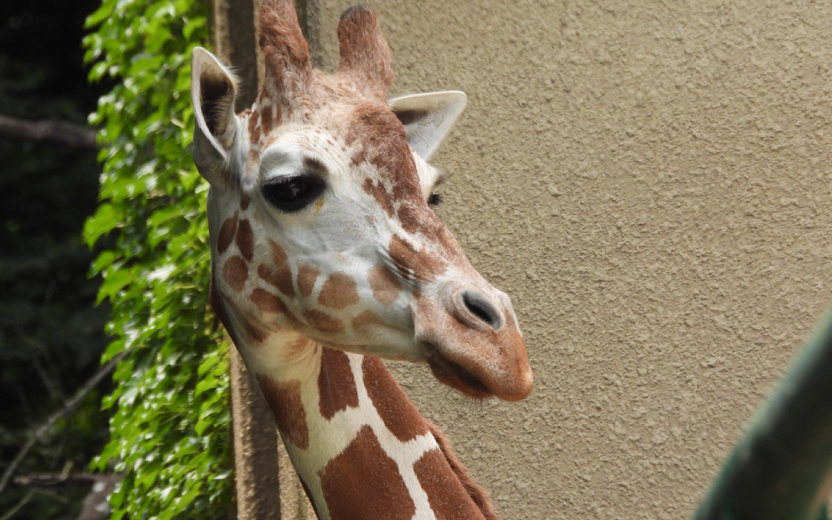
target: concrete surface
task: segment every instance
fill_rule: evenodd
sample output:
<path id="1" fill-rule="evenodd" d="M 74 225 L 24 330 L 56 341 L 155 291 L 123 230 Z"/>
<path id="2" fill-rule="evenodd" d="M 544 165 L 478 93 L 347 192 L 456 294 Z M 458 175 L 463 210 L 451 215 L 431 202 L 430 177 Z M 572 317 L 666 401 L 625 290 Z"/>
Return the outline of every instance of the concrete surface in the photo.
<path id="1" fill-rule="evenodd" d="M 751 415 L 830 302 L 829 274 L 832 269 L 829 156 L 832 149 L 829 100 L 832 89 L 832 4 L 820 1 L 546 1 L 369 0 L 393 49 L 396 77 L 393 94 L 459 88 L 469 95 L 469 108 L 433 162 L 450 174 L 439 212 L 485 277 L 511 295 L 524 331 L 537 381 L 532 396 L 520 404 L 476 403 L 437 384 L 424 367 L 391 366 L 423 413 L 446 430 L 467 467 L 490 492 L 505 519 L 687 518 Z M 301 3 L 306 23 L 313 27 L 312 52 L 328 68 L 337 63 L 336 23 L 349 1 L 311 0 Z"/>

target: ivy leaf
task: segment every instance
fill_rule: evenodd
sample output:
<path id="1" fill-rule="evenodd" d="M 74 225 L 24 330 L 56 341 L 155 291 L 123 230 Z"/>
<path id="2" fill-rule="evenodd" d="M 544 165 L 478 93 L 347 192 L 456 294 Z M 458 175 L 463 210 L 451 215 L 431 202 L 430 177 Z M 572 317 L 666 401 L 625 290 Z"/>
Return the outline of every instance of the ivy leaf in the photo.
<path id="1" fill-rule="evenodd" d="M 104 277 L 98 300 L 109 299 L 112 311 L 107 330 L 113 339 L 103 356 L 104 361 L 129 348 L 113 373 L 114 389 L 101 403 L 112 410 L 109 441 L 91 467 L 124 473 L 124 479 L 110 498 L 114 518 L 200 518 L 220 520 L 233 498 L 228 436 L 230 425 L 226 350 L 207 313 L 207 292 L 200 282 L 209 278 L 207 224 L 204 212 L 207 186 L 194 168 L 189 152 L 194 118 L 189 95 L 189 56 L 192 48 L 207 42 L 207 3 L 196 0 L 103 0 L 100 8 L 87 19 L 86 25 L 94 31 L 84 39 L 85 60 L 91 64 L 90 81 L 109 76 L 117 78 L 111 91 L 100 98 L 97 110 L 88 120 L 100 128 L 102 178 L 99 209 L 86 221 L 83 238 L 90 247 L 106 234 L 110 247 L 99 253 L 90 270 Z"/>
<path id="2" fill-rule="evenodd" d="M 83 238 L 85 242 L 89 247 L 93 246 L 100 236 L 111 231 L 122 224 L 124 213 L 121 208 L 107 203 L 99 205 L 94 214 L 85 221 L 83 232 Z"/>

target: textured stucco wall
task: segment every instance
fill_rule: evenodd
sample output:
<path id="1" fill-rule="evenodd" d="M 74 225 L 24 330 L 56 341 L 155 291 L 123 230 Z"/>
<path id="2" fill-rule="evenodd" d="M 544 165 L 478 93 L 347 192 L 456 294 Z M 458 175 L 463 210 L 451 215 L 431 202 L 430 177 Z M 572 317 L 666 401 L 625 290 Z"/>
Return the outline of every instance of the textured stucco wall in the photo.
<path id="1" fill-rule="evenodd" d="M 434 162 L 452 176 L 442 190 L 446 202 L 438 211 L 484 276 L 511 295 L 524 330 L 537 381 L 533 394 L 521 404 L 475 403 L 435 383 L 425 368 L 397 365 L 392 368 L 422 411 L 448 431 L 460 455 L 477 479 L 489 489 L 506 519 L 603 518 L 683 518 L 688 516 L 751 414 L 832 299 L 828 279 L 832 266 L 830 203 L 832 4 L 820 1 L 532 1 L 369 0 L 391 45 L 397 75 L 393 94 L 457 88 L 469 94 L 469 108 Z M 309 0 L 305 15 L 319 37 L 312 50 L 330 68 L 337 60 L 335 25 L 350 1 Z"/>

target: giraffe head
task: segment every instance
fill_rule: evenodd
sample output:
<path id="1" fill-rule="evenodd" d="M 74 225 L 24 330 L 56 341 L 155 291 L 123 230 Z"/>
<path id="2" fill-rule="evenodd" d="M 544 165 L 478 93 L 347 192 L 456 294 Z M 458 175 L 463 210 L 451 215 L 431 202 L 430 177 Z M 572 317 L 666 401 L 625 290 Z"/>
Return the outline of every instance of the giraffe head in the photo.
<path id="1" fill-rule="evenodd" d="M 343 350 L 429 364 L 438 380 L 472 396 L 520 400 L 531 391 L 532 374 L 517 321 L 508 297 L 487 283 L 472 266 L 454 238 L 428 206 L 441 174 L 426 162 L 466 105 L 462 92 L 431 93 L 386 100 L 392 79 L 391 56 L 374 14 L 363 5 L 346 11 L 339 22 L 340 65 L 332 75 L 314 70 L 294 10 L 288 0 L 265 0 L 262 13 L 259 44 L 265 61 L 265 81 L 253 106 L 239 115 L 233 109 L 237 88 L 233 75 L 210 52 L 197 47 L 192 55 L 192 93 L 196 123 L 192 153 L 200 173 L 210 184 L 208 207 L 213 265 L 212 304 L 239 348 L 264 352 L 269 344 L 281 344 L 280 362 L 290 362 L 292 353 L 313 342 Z"/>

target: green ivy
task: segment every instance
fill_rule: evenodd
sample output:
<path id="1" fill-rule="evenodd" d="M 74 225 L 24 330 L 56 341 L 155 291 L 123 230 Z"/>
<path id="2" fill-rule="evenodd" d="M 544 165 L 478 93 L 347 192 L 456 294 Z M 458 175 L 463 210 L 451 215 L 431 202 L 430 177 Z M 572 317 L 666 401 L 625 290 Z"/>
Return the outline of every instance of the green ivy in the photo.
<path id="1" fill-rule="evenodd" d="M 114 519 L 225 518 L 233 483 L 230 467 L 227 356 L 208 309 L 207 294 L 210 260 L 204 211 L 207 188 L 193 166 L 190 151 L 194 118 L 189 95 L 189 59 L 192 48 L 207 41 L 206 2 L 195 0 L 104 0 L 100 8 L 87 19 L 87 27 L 94 30 L 84 41 L 91 82 L 112 77 L 117 85 L 101 99 L 89 122 L 99 127 L 101 175 L 100 206 L 85 224 L 84 238 L 91 247 L 104 235 L 113 246 L 99 254 L 91 270 L 104 276 L 98 300 L 110 299 L 112 310 L 108 331 L 113 338 L 103 357 L 106 361 L 125 349 L 130 351 L 114 372 L 116 388 L 103 404 L 112 410 L 110 442 L 93 464 L 93 469 L 117 471 L 125 478 L 111 498 Z"/>

